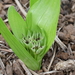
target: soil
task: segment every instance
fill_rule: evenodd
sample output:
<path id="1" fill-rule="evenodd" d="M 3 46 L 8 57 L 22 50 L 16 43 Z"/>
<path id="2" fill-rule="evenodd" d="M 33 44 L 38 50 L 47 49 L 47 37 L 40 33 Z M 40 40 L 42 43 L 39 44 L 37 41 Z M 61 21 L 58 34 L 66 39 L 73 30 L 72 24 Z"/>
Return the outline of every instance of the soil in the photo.
<path id="1" fill-rule="evenodd" d="M 4 38 L 3 38 L 0 33 L 0 75 L 75 75 L 75 0 L 61 0 L 61 9 L 58 25 L 57 33 L 58 37 L 61 41 L 66 47 L 67 48 L 63 50 L 63 49 L 56 41 L 44 57 L 42 61 L 42 66 L 40 70 L 38 71 L 33 71 L 28 69 L 17 57 L 13 52 L 6 42 L 5 42 Z M 16 10 L 24 17 L 22 13 L 19 9 L 19 8 L 15 2 L 15 0 L 0 0 L 0 16 L 4 21 L 7 25 L 7 26 L 10 30 L 10 27 L 7 20 L 7 12 L 8 8 L 12 5 L 15 6 Z M 29 7 L 29 1 L 27 0 L 19 0 L 19 1 L 24 9 L 24 10 L 28 11 Z M 47 72 L 53 72 L 51 71 L 56 71 L 50 74 Z M 49 64 L 52 62 L 51 67 Z M 53 55 L 54 57 L 52 60 Z M 53 59 L 53 63 L 52 61 Z M 49 71 L 48 69 L 49 67 Z M 44 74 L 45 73 L 47 74 Z"/>

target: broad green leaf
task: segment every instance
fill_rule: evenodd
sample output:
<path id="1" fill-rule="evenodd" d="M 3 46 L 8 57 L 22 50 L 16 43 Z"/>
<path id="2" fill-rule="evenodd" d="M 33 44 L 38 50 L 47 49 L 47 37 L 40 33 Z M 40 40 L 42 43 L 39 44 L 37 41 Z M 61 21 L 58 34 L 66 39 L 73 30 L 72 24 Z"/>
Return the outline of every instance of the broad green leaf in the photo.
<path id="1" fill-rule="evenodd" d="M 41 59 L 48 50 L 54 41 L 56 34 L 57 25 L 59 16 L 60 8 L 60 0 L 38 0 L 37 2 L 33 4 L 33 5 L 30 9 L 28 13 L 26 18 L 26 22 L 28 26 L 28 28 L 31 28 L 29 29 L 33 28 L 33 27 L 38 25 L 39 27 L 45 30 L 47 37 L 46 35 L 47 39 L 47 46 L 45 52 L 43 50 L 41 54 L 40 52 L 40 55 Z"/>
<path id="2" fill-rule="evenodd" d="M 30 7 L 36 2 L 39 0 L 30 0 Z"/>
<path id="3" fill-rule="evenodd" d="M 27 30 L 26 24 L 22 17 L 20 15 L 15 9 L 13 6 L 10 6 L 8 10 L 8 20 L 11 28 L 15 36 L 19 39 L 20 39 L 24 36 L 22 35 L 26 36 Z"/>
<path id="4" fill-rule="evenodd" d="M 0 21 L 0 31 L 2 35 L 6 41 L 12 49 L 17 56 L 31 69 L 34 70 L 39 70 L 40 69 L 40 65 L 29 53 L 23 46 L 16 38 L 12 33 L 11 35 L 11 33 L 7 28 L 3 21 L 2 20 L 1 18 Z"/>

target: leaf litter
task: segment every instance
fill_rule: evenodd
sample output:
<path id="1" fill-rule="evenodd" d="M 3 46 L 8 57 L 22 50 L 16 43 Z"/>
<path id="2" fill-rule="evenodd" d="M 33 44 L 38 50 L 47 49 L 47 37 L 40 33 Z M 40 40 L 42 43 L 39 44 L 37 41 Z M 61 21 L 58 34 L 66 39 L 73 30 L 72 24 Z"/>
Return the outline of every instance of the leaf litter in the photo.
<path id="1" fill-rule="evenodd" d="M 27 67 L 23 67 L 24 64 L 22 62 L 21 64 L 19 60 L 16 56 L 12 51 L 10 47 L 7 44 L 1 35 L 0 36 L 0 75 L 75 75 L 75 61 L 74 63 L 75 59 L 75 1 L 73 0 L 60 0 L 62 1 L 61 4 L 61 10 L 59 19 L 58 28 L 59 32 L 58 30 L 57 34 L 59 38 L 67 47 L 67 48 L 68 49 L 64 50 L 58 45 L 59 44 L 55 42 L 55 43 L 50 49 L 46 55 L 44 57 L 42 61 L 42 65 L 41 70 L 37 71 L 33 71 L 28 69 Z M 14 5 L 19 13 L 24 17 L 22 13 L 19 9 L 19 8 L 15 2 L 14 0 L 0 0 L 0 17 L 4 20 L 8 19 L 7 18 L 7 10 L 9 6 Z M 19 0 L 19 1 L 24 9 L 24 10 L 28 11 L 29 7 L 28 0 Z M 55 56 L 51 65 L 50 69 L 48 71 L 48 68 L 54 53 L 53 54 L 54 50 L 53 52 L 55 45 L 56 47 L 56 51 Z M 66 65 L 66 67 L 62 66 L 65 65 Z M 6 23 L 8 24 L 7 20 Z M 55 72 L 53 71 L 56 70 Z M 58 66 L 58 70 L 57 68 Z M 59 73 L 58 71 L 59 69 Z M 9 25 L 8 26 L 9 28 Z"/>

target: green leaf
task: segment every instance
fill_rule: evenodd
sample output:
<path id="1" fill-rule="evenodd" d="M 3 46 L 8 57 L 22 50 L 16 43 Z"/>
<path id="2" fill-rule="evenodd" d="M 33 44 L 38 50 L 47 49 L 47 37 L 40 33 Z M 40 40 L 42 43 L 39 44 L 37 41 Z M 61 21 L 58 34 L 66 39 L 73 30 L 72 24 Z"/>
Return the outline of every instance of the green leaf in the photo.
<path id="1" fill-rule="evenodd" d="M 39 0 L 30 0 L 30 6 L 31 8 L 33 4 Z"/>
<path id="2" fill-rule="evenodd" d="M 24 36 L 22 35 L 26 36 L 27 30 L 27 28 L 26 23 L 20 15 L 15 9 L 13 6 L 10 6 L 8 10 L 8 20 L 11 28 L 15 36 L 19 39 L 20 39 Z"/>
<path id="3" fill-rule="evenodd" d="M 30 9 L 28 13 L 26 18 L 26 22 L 28 26 L 28 28 L 33 28 L 33 27 L 38 25 L 39 27 L 45 30 L 47 37 L 46 35 L 47 39 L 47 46 L 45 51 L 42 51 L 42 53 L 40 53 L 39 57 L 41 57 L 42 58 L 46 52 L 47 52 L 54 41 L 56 34 L 58 20 L 59 16 L 60 8 L 60 0 L 38 0 L 37 2 L 33 4 L 33 5 Z"/>
<path id="4" fill-rule="evenodd" d="M 2 20 L 1 18 L 0 21 L 0 31 L 2 35 L 6 41 L 12 49 L 17 56 L 31 69 L 34 70 L 39 70 L 40 69 L 40 65 L 29 53 L 18 40 L 17 40 L 15 36 L 11 34 L 11 33 L 7 28 L 3 21 Z"/>

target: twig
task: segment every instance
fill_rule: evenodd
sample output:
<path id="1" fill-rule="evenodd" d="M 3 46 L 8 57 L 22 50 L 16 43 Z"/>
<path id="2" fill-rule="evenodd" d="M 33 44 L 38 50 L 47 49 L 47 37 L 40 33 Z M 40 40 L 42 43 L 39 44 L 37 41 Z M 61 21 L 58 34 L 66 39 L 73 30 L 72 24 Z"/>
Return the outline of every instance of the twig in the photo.
<path id="1" fill-rule="evenodd" d="M 9 61 L 10 63 L 11 64 L 7 63 L 6 66 L 6 71 L 7 75 L 13 75 L 13 69 L 11 61 Z"/>
<path id="2" fill-rule="evenodd" d="M 29 71 L 34 75 L 40 75 L 35 72 L 31 70 Z"/>
<path id="3" fill-rule="evenodd" d="M 8 8 L 13 5 L 11 4 L 6 4 L 8 5 L 4 5 L 4 9 Z"/>
<path id="4" fill-rule="evenodd" d="M 15 74 L 16 72 L 16 75 L 25 75 L 22 69 L 20 64 L 19 64 L 18 60 L 16 61 L 15 59 L 13 62 L 13 70 Z"/>
<path id="5" fill-rule="evenodd" d="M 26 16 L 27 14 L 23 7 L 21 5 L 19 1 L 17 0 L 15 0 L 15 2 L 21 11 L 26 18 Z"/>
<path id="6" fill-rule="evenodd" d="M 25 71 L 27 75 L 32 75 L 28 69 L 23 62 L 19 59 L 18 60 L 19 62 Z"/>
<path id="7" fill-rule="evenodd" d="M 29 1 L 24 4 L 26 5 L 23 5 L 26 9 L 28 12 L 29 7 L 26 6 L 29 4 Z"/>
<path id="8" fill-rule="evenodd" d="M 41 68 L 45 71 L 43 72 L 48 72 L 50 70 L 47 70 L 43 65 L 43 68 Z M 49 75 L 51 74 L 46 74 Z"/>
<path id="9" fill-rule="evenodd" d="M 8 49 L 0 49 L 1 51 L 12 52 L 13 52 L 11 49 L 7 50 Z"/>
<path id="10" fill-rule="evenodd" d="M 69 55 L 72 54 L 72 50 L 70 44 L 68 44 L 68 49 Z"/>
<path id="11" fill-rule="evenodd" d="M 4 74 L 5 75 L 6 75 L 4 63 L 2 61 L 0 57 L 0 65 Z"/>
<path id="12" fill-rule="evenodd" d="M 59 33 L 62 28 L 63 28 L 65 24 L 63 22 L 63 26 L 62 24 L 61 27 L 58 29 L 57 34 Z"/>
<path id="13" fill-rule="evenodd" d="M 39 74 L 40 75 L 50 74 L 58 72 L 62 72 L 61 71 L 57 71 L 53 70 L 55 71 L 44 72 Z"/>
<path id="14" fill-rule="evenodd" d="M 54 50 L 53 56 L 50 63 L 48 67 L 48 72 L 53 62 L 55 55 L 56 51 L 56 47 L 55 45 Z"/>
<path id="15" fill-rule="evenodd" d="M 5 60 L 10 60 L 13 55 L 13 52 L 12 54 Z"/>
<path id="16" fill-rule="evenodd" d="M 3 44 L 0 44 L 0 46 L 5 48 L 8 49 L 8 47 Z"/>
<path id="17" fill-rule="evenodd" d="M 55 40 L 60 46 L 63 50 L 67 49 L 66 45 L 57 37 L 59 36 L 56 36 Z"/>
<path id="18" fill-rule="evenodd" d="M 0 43 L 5 43 L 2 41 L 0 41 Z"/>
<path id="19" fill-rule="evenodd" d="M 4 22 L 8 22 L 8 19 L 5 19 Z"/>

